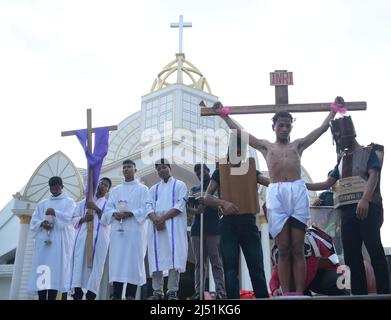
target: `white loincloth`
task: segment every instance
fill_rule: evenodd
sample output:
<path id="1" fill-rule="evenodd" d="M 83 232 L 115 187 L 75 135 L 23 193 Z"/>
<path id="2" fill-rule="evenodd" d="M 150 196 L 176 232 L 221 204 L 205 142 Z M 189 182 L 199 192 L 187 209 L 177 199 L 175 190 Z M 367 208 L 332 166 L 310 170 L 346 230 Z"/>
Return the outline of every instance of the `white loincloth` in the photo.
<path id="1" fill-rule="evenodd" d="M 274 239 L 280 233 L 288 219 L 292 217 L 307 225 L 310 217 L 309 210 L 309 200 L 306 186 L 304 180 L 298 180 L 291 182 L 281 182 L 269 184 L 266 203 L 267 208 L 269 232 Z"/>

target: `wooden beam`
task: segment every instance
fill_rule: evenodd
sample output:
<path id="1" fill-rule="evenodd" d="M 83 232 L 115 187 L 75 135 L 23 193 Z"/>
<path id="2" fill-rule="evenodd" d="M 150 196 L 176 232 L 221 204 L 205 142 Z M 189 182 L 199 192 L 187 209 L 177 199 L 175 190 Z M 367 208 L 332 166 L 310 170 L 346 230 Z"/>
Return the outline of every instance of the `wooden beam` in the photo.
<path id="1" fill-rule="evenodd" d="M 76 135 L 76 131 L 79 131 L 77 130 L 72 130 L 70 131 L 65 131 L 61 132 L 61 136 L 67 136 Z M 112 126 L 108 126 L 109 130 L 109 131 L 113 131 L 118 129 L 118 126 L 114 125 Z M 100 127 L 95 127 L 97 128 L 91 128 L 92 132 L 96 132 L 94 131 Z"/>
<path id="2" fill-rule="evenodd" d="M 87 266 L 92 269 L 93 263 L 93 234 L 94 220 L 92 220 L 87 222 Z M 92 153 L 92 133 L 93 135 L 92 120 L 91 109 L 87 109 L 87 145 L 90 153 Z M 93 195 L 94 197 L 93 190 L 93 170 L 90 166 L 88 174 L 88 184 L 89 192 L 88 199 L 86 199 L 87 203 L 93 201 Z M 93 216 L 93 210 L 89 208 L 87 210 L 89 216 L 90 215 Z"/>
<path id="3" fill-rule="evenodd" d="M 321 112 L 330 111 L 330 102 L 326 103 L 319 103 L 297 104 L 283 104 L 263 105 L 259 105 L 237 106 L 230 107 L 231 111 L 230 114 L 240 114 L 271 113 L 275 113 L 280 111 L 297 112 Z M 367 103 L 364 101 L 360 101 L 358 102 L 345 102 L 345 107 L 350 111 L 367 110 Z M 201 116 L 215 116 L 214 109 L 207 107 L 201 107 Z"/>
<path id="4" fill-rule="evenodd" d="M 87 222 L 87 236 L 86 240 L 87 250 L 87 265 L 90 269 L 93 265 L 93 220 Z M 92 135 L 97 128 L 92 128 L 92 113 L 91 109 L 87 109 L 87 145 L 90 153 L 92 153 Z M 89 194 L 88 199 L 85 200 L 87 203 L 93 201 L 93 171 L 90 167 L 89 172 L 89 180 L 87 181 L 89 188 Z M 61 132 L 61 136 L 67 136 L 76 135 L 77 130 L 72 130 L 70 131 L 65 131 Z M 115 125 L 116 126 L 112 126 L 104 127 L 109 129 L 109 131 L 117 130 L 119 128 Z M 93 215 L 93 209 L 87 209 L 88 215 Z"/>

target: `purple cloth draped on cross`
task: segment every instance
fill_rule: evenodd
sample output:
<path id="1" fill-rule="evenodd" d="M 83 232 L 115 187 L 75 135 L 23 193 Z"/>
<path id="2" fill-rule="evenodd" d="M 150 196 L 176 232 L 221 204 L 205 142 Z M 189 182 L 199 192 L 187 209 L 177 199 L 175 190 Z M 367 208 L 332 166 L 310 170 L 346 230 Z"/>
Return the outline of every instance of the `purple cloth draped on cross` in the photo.
<path id="1" fill-rule="evenodd" d="M 78 139 L 84 150 L 87 160 L 87 180 L 88 182 L 90 178 L 90 168 L 92 168 L 93 176 L 92 178 L 93 182 L 93 189 L 92 191 L 94 196 L 98 184 L 100 172 L 102 166 L 103 160 L 107 153 L 108 149 L 109 131 L 109 127 L 103 127 L 94 129 L 95 137 L 94 150 L 92 154 L 89 150 L 87 140 L 87 129 L 77 130 L 76 135 Z M 86 199 L 89 199 L 89 183 L 87 182 L 86 187 Z"/>

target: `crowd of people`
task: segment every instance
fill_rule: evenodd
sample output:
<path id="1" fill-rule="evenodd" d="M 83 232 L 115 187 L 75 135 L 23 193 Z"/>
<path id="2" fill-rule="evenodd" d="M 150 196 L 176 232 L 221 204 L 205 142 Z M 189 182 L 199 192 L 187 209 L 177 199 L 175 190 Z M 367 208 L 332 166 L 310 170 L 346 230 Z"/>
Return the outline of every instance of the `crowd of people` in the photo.
<path id="1" fill-rule="evenodd" d="M 124 182 L 111 189 L 112 181 L 106 177 L 101 178 L 92 202 L 85 200 L 77 204 L 67 195 L 61 177 L 52 177 L 49 181 L 51 196 L 37 206 L 31 220 L 31 229 L 35 242 L 29 290 L 37 293 L 40 300 L 56 299 L 58 293 L 70 293 L 74 300 L 94 300 L 98 296 L 106 259 L 109 267 L 109 281 L 113 287 L 112 299 L 135 300 L 137 287 L 146 284 L 148 274 L 152 279 L 152 294 L 148 300 L 177 300 L 181 274 L 186 271 L 188 251 L 187 216 L 193 216 L 190 237 L 195 259 L 194 294 L 187 299 L 200 299 L 205 283 L 208 258 L 211 264 L 216 291 L 216 299 L 240 299 L 239 263 L 241 250 L 245 258 L 255 298 L 284 295 L 309 295 L 313 293 L 335 295 L 368 293 L 362 251 L 363 242 L 370 256 L 376 280 L 377 294 L 389 293 L 389 278 L 386 259 L 380 237 L 380 229 L 383 217 L 382 201 L 380 190 L 381 160 L 376 152 L 380 150 L 376 144 L 364 148 L 358 144 L 351 117 L 334 119 L 337 109 L 332 109 L 322 124 L 303 138 L 290 142 L 293 118 L 290 113 L 282 111 L 274 114 L 272 127 L 276 136 L 275 142 L 259 139 L 247 133 L 225 112 L 219 102 L 212 107 L 234 133 L 236 155 L 229 149 L 226 161 L 231 168 L 240 167 L 246 151 L 242 144 L 246 135 L 249 145 L 262 153 L 268 166 L 269 178 L 256 171 L 249 179 L 249 188 L 256 192 L 258 183 L 268 187 L 266 204 L 270 236 L 275 241 L 273 274 L 268 287 L 266 281 L 260 232 L 256 225 L 255 212 L 243 210 L 236 204 L 222 197 L 222 173 L 218 165 L 212 174 L 205 164 L 196 164 L 193 171 L 201 183 L 188 190 L 185 183 L 172 175 L 170 162 L 160 158 L 154 165 L 160 181 L 149 189 L 136 178 L 136 163 L 129 159 L 122 162 Z M 332 239 L 321 230 L 309 226 L 310 222 L 308 190 L 326 190 L 346 177 L 364 181 L 355 199 L 337 197 L 337 203 L 332 203 L 332 192 L 324 193 L 313 205 L 335 206 L 340 212 L 344 262 L 350 269 L 351 291 L 340 285 L 339 278 L 343 272 L 337 260 Z M 324 182 L 306 183 L 301 177 L 301 154 L 330 127 L 338 150 L 337 164 Z M 93 222 L 93 267 L 87 264 L 87 224 Z M 337 97 L 334 105 L 343 106 L 343 98 Z M 201 213 L 205 222 L 201 235 Z M 205 248 L 201 260 L 201 247 Z M 166 287 L 163 279 L 168 276 Z"/>

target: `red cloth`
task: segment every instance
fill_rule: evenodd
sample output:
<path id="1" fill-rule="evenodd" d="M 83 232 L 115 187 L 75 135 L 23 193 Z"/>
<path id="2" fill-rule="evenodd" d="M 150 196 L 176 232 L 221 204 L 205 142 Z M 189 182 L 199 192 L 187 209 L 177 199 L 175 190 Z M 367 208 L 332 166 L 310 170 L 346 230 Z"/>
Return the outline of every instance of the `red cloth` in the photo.
<path id="1" fill-rule="evenodd" d="M 245 290 L 240 290 L 240 299 L 254 299 L 256 298 L 254 293 L 253 291 Z"/>
<path id="2" fill-rule="evenodd" d="M 311 256 L 306 258 L 306 275 L 305 288 L 308 288 L 311 283 L 315 277 L 318 269 L 332 270 L 336 270 L 340 264 L 332 264 L 328 258 L 331 254 L 328 248 L 319 240 L 315 239 L 317 246 L 318 246 L 321 257 L 316 257 L 312 249 L 311 250 Z M 280 283 L 278 273 L 278 267 L 276 263 L 273 270 L 269 284 L 270 289 L 272 293 L 280 287 Z"/>

